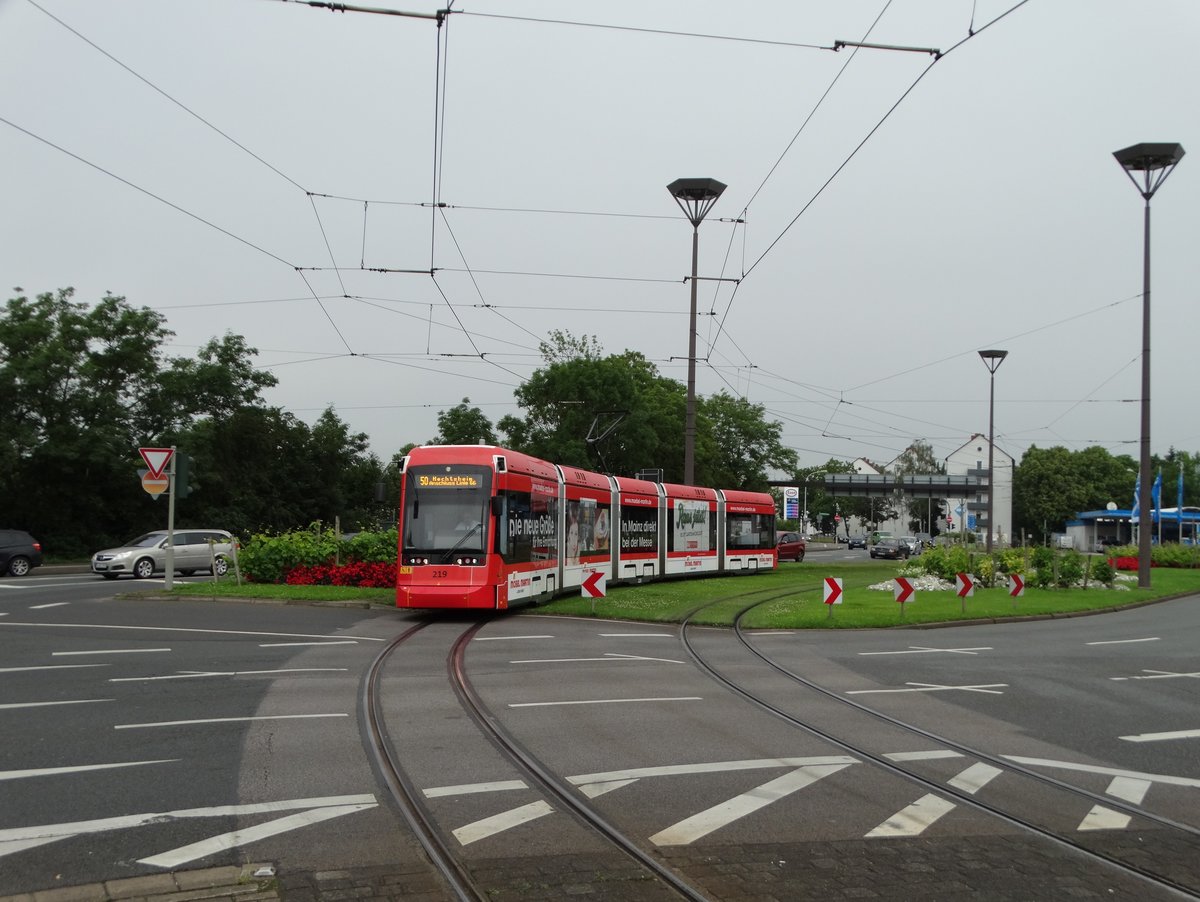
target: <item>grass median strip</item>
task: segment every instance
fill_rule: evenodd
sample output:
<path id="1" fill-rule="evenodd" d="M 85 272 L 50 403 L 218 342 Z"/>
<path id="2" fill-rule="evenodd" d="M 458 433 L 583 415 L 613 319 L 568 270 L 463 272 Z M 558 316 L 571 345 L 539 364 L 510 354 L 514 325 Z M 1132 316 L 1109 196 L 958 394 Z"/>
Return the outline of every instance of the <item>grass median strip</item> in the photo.
<path id="1" fill-rule="evenodd" d="M 1152 589 L 1140 589 L 1131 583 L 1117 583 L 1125 589 L 1101 587 L 1040 589 L 1027 585 L 1023 596 L 1015 599 L 1003 585 L 992 588 L 976 587 L 973 597 L 960 599 L 953 590 L 933 591 L 918 588 L 912 600 L 898 605 L 890 589 L 870 589 L 895 577 L 901 569 L 872 562 L 852 563 L 808 561 L 753 575 L 662 581 L 630 586 L 610 585 L 608 595 L 600 600 L 567 595 L 541 606 L 517 609 L 527 614 L 592 617 L 659 623 L 678 623 L 691 614 L 695 624 L 730 627 L 740 611 L 760 601 L 743 619 L 744 627 L 760 629 L 821 629 L 880 628 L 1039 616 L 1050 617 L 1111 610 L 1156 600 L 1200 593 L 1200 570 L 1154 568 Z M 385 607 L 395 604 L 393 590 L 327 586 L 238 585 L 232 580 L 222 580 L 215 589 L 211 584 L 181 586 L 172 591 L 172 597 L 205 596 L 263 598 L 284 602 L 347 603 Z M 831 611 L 823 602 L 823 578 L 841 577 L 844 587 L 842 602 Z"/>

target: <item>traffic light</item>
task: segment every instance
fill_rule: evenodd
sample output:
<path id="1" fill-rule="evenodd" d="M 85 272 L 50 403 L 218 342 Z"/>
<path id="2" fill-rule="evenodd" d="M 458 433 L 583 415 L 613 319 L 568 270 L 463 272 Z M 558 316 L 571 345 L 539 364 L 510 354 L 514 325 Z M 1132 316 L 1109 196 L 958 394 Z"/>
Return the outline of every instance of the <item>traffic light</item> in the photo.
<path id="1" fill-rule="evenodd" d="M 176 500 L 185 498 L 199 486 L 194 481 L 194 470 L 190 457 L 185 453 L 177 451 L 175 455 L 175 465 L 174 488 Z"/>

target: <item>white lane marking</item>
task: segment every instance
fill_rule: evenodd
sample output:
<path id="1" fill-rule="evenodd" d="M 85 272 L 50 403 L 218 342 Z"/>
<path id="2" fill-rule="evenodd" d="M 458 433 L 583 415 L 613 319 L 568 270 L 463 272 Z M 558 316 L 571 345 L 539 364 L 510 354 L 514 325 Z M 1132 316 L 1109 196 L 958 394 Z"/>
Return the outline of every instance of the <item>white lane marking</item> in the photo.
<path id="1" fill-rule="evenodd" d="M 508 708 L 518 708 L 585 705 L 615 704 L 647 702 L 695 701 L 704 700 L 700 697 L 647 697 L 649 698 L 605 699 L 569 701 L 530 703 L 521 703 L 509 704 Z"/>
<path id="2" fill-rule="evenodd" d="M 114 725 L 114 729 L 118 730 L 176 726 L 184 726 L 223 723 L 230 723 L 275 720 L 310 719 L 340 717 L 346 717 L 350 715 L 343 713 L 331 713 L 329 714 L 311 714 L 260 716 L 221 718 L 186 720 L 162 722 L 153 722 L 133 724 Z"/>
<path id="3" fill-rule="evenodd" d="M 499 641 L 518 640 L 541 639 L 551 639 L 555 637 L 551 635 L 525 635 L 521 636 L 504 636 L 476 637 L 473 641 L 479 642 L 486 641 Z"/>
<path id="4" fill-rule="evenodd" d="M 464 846 L 552 813 L 553 809 L 545 801 L 539 801 L 468 824 L 452 831 L 456 839 Z"/>
<path id="5" fill-rule="evenodd" d="M 354 644 L 358 644 L 358 640 L 352 639 L 345 639 L 343 640 L 335 640 L 304 642 L 272 643 L 260 643 L 259 648 L 284 647 L 309 646 L 327 646 Z"/>
<path id="6" fill-rule="evenodd" d="M 884 757 L 894 761 L 901 762 L 925 760 L 931 760 L 962 757 L 961 753 L 948 750 L 932 750 L 928 751 L 923 751 L 896 753 L 886 754 Z"/>
<path id="7" fill-rule="evenodd" d="M 1130 815 L 1110 809 L 1101 805 L 1095 805 L 1085 817 L 1077 829 L 1081 831 L 1122 829 L 1126 828 L 1132 819 Z M 1152 784 L 1149 781 L 1118 776 L 1111 781 L 1106 794 L 1140 805 Z"/>
<path id="8" fill-rule="evenodd" d="M 50 838 L 45 838 L 21 840 L 16 840 L 5 842 L 0 842 L 0 858 L 17 852 L 47 844 L 56 840 L 56 838 L 52 837 Z"/>
<path id="9" fill-rule="evenodd" d="M 865 838 L 913 836 L 919 835 L 936 821 L 956 807 L 953 803 L 932 794 L 927 794 L 910 805 L 895 814 L 877 827 L 865 834 Z"/>
<path id="10" fill-rule="evenodd" d="M 130 654 L 172 652 L 171 648 L 151 648 L 147 649 L 111 649 L 103 650 L 71 651 L 53 652 L 51 656 L 74 656 L 93 655 L 116 654 Z"/>
<path id="11" fill-rule="evenodd" d="M 1137 680 L 1166 679 L 1173 678 L 1200 678 L 1200 671 L 1187 673 L 1164 671 L 1149 669 L 1144 669 L 1142 672 L 1149 675 L 1145 676 L 1119 677 L 1111 677 L 1110 680 L 1118 681 Z"/>
<path id="12" fill-rule="evenodd" d="M 1118 737 L 1123 740 L 1133 742 L 1151 742 L 1190 738 L 1200 738 L 1200 729 L 1178 731 L 1147 733 L 1123 736 Z"/>
<path id="13" fill-rule="evenodd" d="M 575 785 L 666 776 L 705 774 L 775 768 L 796 768 L 808 766 L 843 765 L 858 763 L 858 759 L 847 756 L 820 756 L 815 757 L 751 759 L 678 765 L 656 766 L 595 773 L 568 777 L 568 781 Z"/>
<path id="14" fill-rule="evenodd" d="M 873 656 L 914 654 L 937 652 L 976 655 L 981 651 L 994 649 L 991 647 L 944 648 L 911 646 L 906 650 L 867 652 L 859 652 L 859 656 Z"/>
<path id="15" fill-rule="evenodd" d="M 73 822 L 0 829 L 0 844 L 33 840 L 48 841 L 76 836 L 161 823 L 165 821 L 192 818 L 241 816 L 292 810 L 351 805 L 377 805 L 375 797 L 369 794 L 339 796 L 284 800 L 273 802 L 218 806 L 136 814 Z"/>
<path id="16" fill-rule="evenodd" d="M 166 869 L 171 869 L 192 861 L 272 836 L 360 811 L 376 807 L 376 802 L 318 808 L 266 822 L 255 826 L 232 831 L 149 857 L 138 859 L 139 863 Z"/>
<path id="17" fill-rule="evenodd" d="M 1115 640 L 1097 641 L 1085 643 L 1088 646 L 1094 646 L 1118 644 L 1123 644 L 1147 642 L 1160 641 L 1160 637 L 1148 637 L 1146 638 Z"/>
<path id="18" fill-rule="evenodd" d="M 674 634 L 670 633 L 655 633 L 633 632 L 627 633 L 604 633 L 598 634 L 602 637 L 609 638 L 645 638 L 649 637 L 664 638 L 675 638 Z"/>
<path id="19" fill-rule="evenodd" d="M 144 677 L 116 678 L 110 678 L 108 682 L 156 681 L 165 680 L 202 678 L 220 676 L 225 677 L 233 676 L 281 674 L 315 672 L 346 672 L 349 668 L 293 668 L 285 669 L 246 671 L 212 672 L 192 672 L 186 671 L 171 675 Z"/>
<path id="20" fill-rule="evenodd" d="M 108 664 L 80 664 L 72 665 L 64 664 L 62 665 L 47 665 L 18 667 L 0 668 L 0 673 L 20 672 L 50 670 L 91 668 L 102 667 L 108 667 Z"/>
<path id="21" fill-rule="evenodd" d="M 1200 779 L 1148 773 L 1048 759 L 1007 755 L 1003 757 L 1018 763 L 1117 777 L 1123 777 L 1155 783 L 1196 788 L 1200 788 Z"/>
<path id="22" fill-rule="evenodd" d="M 686 662 L 676 660 L 614 653 L 607 653 L 600 657 L 569 658 L 561 659 L 529 659 L 515 660 L 508 662 L 512 664 L 570 663 L 581 662 L 642 661 L 681 664 Z"/>
<path id="23" fill-rule="evenodd" d="M 955 788 L 973 795 L 998 775 L 1004 773 L 1001 769 L 982 763 L 975 763 L 948 781 L 948 785 Z"/>
<path id="24" fill-rule="evenodd" d="M 1131 816 L 1100 805 L 1094 805 L 1077 827 L 1077 831 L 1120 830 L 1126 828 L 1131 821 Z"/>
<path id="25" fill-rule="evenodd" d="M 0 710 L 42 707 L 62 705 L 67 705 L 97 703 L 114 701 L 114 699 L 84 699 L 82 700 L 69 700 L 15 703 L 0 704 Z"/>
<path id="26" fill-rule="evenodd" d="M 437 787 L 423 790 L 423 794 L 428 798 L 463 795 L 490 792 L 527 789 L 528 785 L 523 780 L 510 780 Z"/>
<path id="27" fill-rule="evenodd" d="M 152 626 L 120 625 L 81 623 L 57 623 L 9 622 L 4 626 L 20 627 L 49 628 L 69 628 L 125 630 L 191 633 L 225 635 L 325 639 L 334 638 L 326 635 L 260 631 L 230 630 Z M 365 636 L 341 637 L 339 638 L 352 638 L 362 641 L 384 642 L 390 639 Z"/>
<path id="28" fill-rule="evenodd" d="M 906 693 L 911 692 L 942 691 L 958 690 L 992 694 L 1004 694 L 997 689 L 1006 687 L 1010 684 L 986 684 L 955 686 L 914 682 L 907 682 L 906 686 L 915 688 L 897 689 L 855 690 L 846 692 L 847 695 L 864 694 Z"/>
<path id="29" fill-rule="evenodd" d="M 790 773 L 767 782 L 751 790 L 689 817 L 651 836 L 648 840 L 657 845 L 688 845 L 733 822 L 756 812 L 770 804 L 812 784 L 829 775 L 845 768 L 848 764 L 800 767 Z"/>
<path id="30" fill-rule="evenodd" d="M 49 603 L 38 605 L 30 606 L 29 610 L 39 610 L 58 607 L 61 606 L 68 606 L 70 602 L 59 602 L 55 603 Z"/>
<path id="31" fill-rule="evenodd" d="M 583 794 L 589 799 L 598 797 L 637 782 L 637 780 L 630 779 L 624 780 L 611 781 L 600 783 L 594 783 L 582 784 L 578 787 Z"/>
<path id="32" fill-rule="evenodd" d="M 102 764 L 68 766 L 47 768 L 5 771 L 0 771 L 0 780 L 19 779 L 44 776 L 53 776 L 101 770 L 169 763 L 174 763 L 182 759 L 157 759 L 155 760 L 121 762 Z"/>

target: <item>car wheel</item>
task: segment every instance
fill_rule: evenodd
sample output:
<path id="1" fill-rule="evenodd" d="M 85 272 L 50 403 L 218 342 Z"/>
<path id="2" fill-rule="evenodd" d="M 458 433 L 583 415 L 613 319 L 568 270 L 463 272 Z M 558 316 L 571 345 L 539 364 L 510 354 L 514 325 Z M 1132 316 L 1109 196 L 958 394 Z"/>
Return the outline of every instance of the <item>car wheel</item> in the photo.
<path id="1" fill-rule="evenodd" d="M 142 558 L 135 563 L 133 569 L 133 575 L 137 578 L 142 579 L 152 577 L 154 570 L 154 564 L 152 558 Z"/>
<path id="2" fill-rule="evenodd" d="M 216 576 L 221 577 L 225 576 L 229 569 L 229 564 L 226 558 L 222 557 L 217 557 L 212 568 Z"/>
<path id="3" fill-rule="evenodd" d="M 21 577 L 27 575 L 31 568 L 29 559 L 23 556 L 17 555 L 10 559 L 7 570 L 10 576 Z"/>
<path id="4" fill-rule="evenodd" d="M 797 556 L 796 561 L 799 563 L 804 561 L 804 554 L 802 553 Z"/>

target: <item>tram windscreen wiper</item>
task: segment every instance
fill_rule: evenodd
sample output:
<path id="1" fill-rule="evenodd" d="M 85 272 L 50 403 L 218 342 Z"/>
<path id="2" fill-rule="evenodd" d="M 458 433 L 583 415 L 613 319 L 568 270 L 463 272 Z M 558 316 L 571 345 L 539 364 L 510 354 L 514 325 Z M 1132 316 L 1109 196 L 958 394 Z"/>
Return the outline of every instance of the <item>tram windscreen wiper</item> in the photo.
<path id="1" fill-rule="evenodd" d="M 482 522 L 477 522 L 467 530 L 461 538 L 449 549 L 442 555 L 441 562 L 447 562 L 454 553 L 477 531 L 481 531 L 482 527 Z"/>

